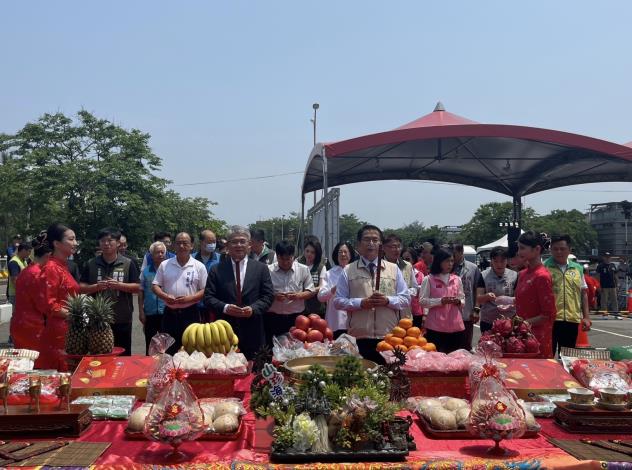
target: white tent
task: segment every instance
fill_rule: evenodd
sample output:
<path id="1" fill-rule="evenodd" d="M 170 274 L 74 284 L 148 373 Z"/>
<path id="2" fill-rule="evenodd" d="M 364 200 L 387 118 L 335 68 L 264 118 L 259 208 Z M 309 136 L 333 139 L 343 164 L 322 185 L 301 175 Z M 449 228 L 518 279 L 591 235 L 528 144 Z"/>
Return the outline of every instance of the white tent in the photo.
<path id="1" fill-rule="evenodd" d="M 490 251 L 495 247 L 499 246 L 507 248 L 508 246 L 508 236 L 506 233 L 504 236 L 499 239 L 495 241 L 479 247 L 477 249 L 477 254 L 483 252 Z M 520 233 L 524 233 L 523 229 Z"/>

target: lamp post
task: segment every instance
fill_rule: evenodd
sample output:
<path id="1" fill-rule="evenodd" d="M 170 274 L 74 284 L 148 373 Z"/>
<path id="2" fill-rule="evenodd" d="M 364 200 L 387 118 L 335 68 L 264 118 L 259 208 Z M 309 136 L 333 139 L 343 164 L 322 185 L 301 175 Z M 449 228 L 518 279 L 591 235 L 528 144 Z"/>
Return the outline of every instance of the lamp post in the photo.
<path id="1" fill-rule="evenodd" d="M 311 121 L 313 125 L 313 144 L 315 147 L 316 141 L 317 118 L 317 111 L 319 108 L 319 104 L 315 102 L 312 106 L 314 114 L 312 119 L 311 120 Z M 313 194 L 313 204 L 315 207 L 316 203 L 316 191 L 314 191 Z"/>

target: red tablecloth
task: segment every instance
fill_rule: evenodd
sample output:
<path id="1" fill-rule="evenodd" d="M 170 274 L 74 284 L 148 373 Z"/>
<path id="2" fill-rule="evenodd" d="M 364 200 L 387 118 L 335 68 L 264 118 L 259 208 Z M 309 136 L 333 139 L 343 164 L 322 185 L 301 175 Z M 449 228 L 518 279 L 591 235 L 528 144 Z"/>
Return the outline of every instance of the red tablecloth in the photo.
<path id="1" fill-rule="evenodd" d="M 586 470 L 601 468 L 598 462 L 580 462 L 548 442 L 546 436 L 568 439 L 579 439 L 582 435 L 571 435 L 558 428 L 551 420 L 540 420 L 544 431 L 536 438 L 503 442 L 503 446 L 516 452 L 516 456 L 504 457 L 491 457 L 485 453 L 493 443 L 489 440 L 437 440 L 426 437 L 416 423 L 411 429 L 418 450 L 411 452 L 406 464 L 395 464 L 388 466 L 394 468 L 407 467 L 420 468 L 487 468 L 493 462 L 495 469 L 514 468 L 552 468 Z M 254 451 L 257 441 L 254 415 L 250 413 L 244 417 L 242 437 L 235 441 L 197 441 L 182 445 L 181 450 L 190 456 L 187 466 L 195 463 L 195 468 L 248 468 L 255 469 L 270 468 L 269 455 L 264 451 Z M 96 463 L 105 467 L 134 468 L 149 465 L 166 465 L 171 464 L 164 457 L 170 448 L 165 445 L 148 441 L 128 439 L 124 434 L 125 422 L 95 422 L 79 440 L 83 441 L 111 442 L 111 446 Z M 364 468 L 369 465 L 363 463 L 344 468 Z M 302 468 L 328 468 L 321 464 Z M 386 464 L 374 464 L 372 468 L 385 468 Z M 335 468 L 340 466 L 330 465 Z"/>
<path id="2" fill-rule="evenodd" d="M 346 470 L 383 469 L 407 469 L 411 468 L 446 469 L 535 469 L 596 470 L 602 468 L 597 461 L 579 461 L 548 442 L 546 437 L 566 439 L 578 439 L 582 437 L 593 437 L 566 433 L 549 419 L 537 419 L 542 426 L 540 437 L 503 442 L 503 446 L 519 454 L 511 457 L 490 457 L 486 452 L 494 443 L 490 440 L 437 440 L 426 437 L 415 419 L 411 431 L 418 449 L 412 452 L 405 463 L 314 464 L 297 466 L 295 468 L 320 470 L 342 468 Z M 98 468 L 117 468 L 124 469 L 149 468 L 156 465 L 165 468 L 225 469 L 262 470 L 272 468 L 291 468 L 287 465 L 270 465 L 268 452 L 269 437 L 257 429 L 254 413 L 250 412 L 243 417 L 242 436 L 236 441 L 200 441 L 183 444 L 180 449 L 190 457 L 186 463 L 180 465 L 166 461 L 165 456 L 170 448 L 166 445 L 149 441 L 131 439 L 124 434 L 126 422 L 114 421 L 94 422 L 79 440 L 90 442 L 111 442 L 110 446 L 97 462 Z M 247 406 L 251 377 L 236 382 L 235 389 Z M 600 439 L 616 438 L 621 436 L 599 435 Z"/>

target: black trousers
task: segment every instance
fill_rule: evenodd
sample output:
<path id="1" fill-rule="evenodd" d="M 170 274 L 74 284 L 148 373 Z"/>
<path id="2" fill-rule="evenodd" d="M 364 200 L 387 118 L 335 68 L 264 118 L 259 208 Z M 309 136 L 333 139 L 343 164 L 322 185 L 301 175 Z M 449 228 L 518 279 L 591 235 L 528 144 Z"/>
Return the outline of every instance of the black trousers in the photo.
<path id="1" fill-rule="evenodd" d="M 480 324 L 480 328 L 481 334 L 492 329 L 493 324 L 487 322 L 481 321 Z"/>
<path id="2" fill-rule="evenodd" d="M 473 333 L 474 325 L 473 321 L 469 320 L 464 320 L 464 324 L 465 328 L 461 348 L 471 352 L 472 347 Z"/>
<path id="3" fill-rule="evenodd" d="M 162 315 L 150 315 L 145 317 L 145 324 L 143 329 L 145 337 L 146 349 L 146 355 L 148 355 L 149 346 L 154 335 L 162 331 Z"/>
<path id="4" fill-rule="evenodd" d="M 428 342 L 435 344 L 437 351 L 445 353 L 449 353 L 462 348 L 465 341 L 466 335 L 465 330 L 463 331 L 449 333 L 430 330 L 426 330 L 426 334 L 425 336 Z"/>
<path id="5" fill-rule="evenodd" d="M 132 340 L 132 322 L 129 323 L 118 323 L 112 325 L 112 329 L 114 336 L 114 346 L 125 348 L 125 352 L 121 356 L 131 356 Z"/>
<path id="6" fill-rule="evenodd" d="M 385 364 L 385 360 L 381 355 L 376 349 L 377 345 L 382 339 L 363 338 L 365 339 L 355 339 L 360 353 L 363 358 L 374 362 L 378 364 Z"/>
<path id="7" fill-rule="evenodd" d="M 553 355 L 555 355 L 561 347 L 566 347 L 575 348 L 578 334 L 578 323 L 563 321 L 555 321 L 553 327 Z"/>
<path id="8" fill-rule="evenodd" d="M 288 314 L 279 314 L 270 312 L 266 312 L 263 317 L 264 321 L 264 327 L 266 344 L 272 347 L 273 345 L 273 337 L 282 335 L 288 332 L 291 327 L 294 326 L 296 319 L 300 313 Z"/>
<path id="9" fill-rule="evenodd" d="M 420 329 L 423 328 L 423 318 L 425 318 L 421 315 L 414 315 L 412 318 L 413 322 L 413 326 L 420 328 Z"/>
<path id="10" fill-rule="evenodd" d="M 182 335 L 184 331 L 190 324 L 200 322 L 200 314 L 197 305 L 193 305 L 183 309 L 172 309 L 168 307 L 165 307 L 162 317 L 162 329 L 161 331 L 168 334 L 174 338 L 175 342 L 167 351 L 168 354 L 173 355 L 181 349 L 182 345 Z"/>

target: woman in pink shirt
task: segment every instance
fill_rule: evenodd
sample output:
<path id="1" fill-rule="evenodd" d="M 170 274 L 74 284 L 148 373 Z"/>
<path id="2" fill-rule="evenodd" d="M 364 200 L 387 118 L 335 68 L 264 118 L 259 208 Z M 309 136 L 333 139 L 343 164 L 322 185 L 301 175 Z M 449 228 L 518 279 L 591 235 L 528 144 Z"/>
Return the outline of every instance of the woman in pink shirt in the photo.
<path id="1" fill-rule="evenodd" d="M 519 272 L 515 293 L 515 301 L 516 315 L 528 321 L 532 326 L 532 332 L 540 343 L 540 358 L 552 358 L 552 334 L 556 313 L 556 306 L 550 273 L 543 265 L 541 259 L 542 252 L 548 248 L 550 241 L 545 234 L 539 234 L 529 231 L 522 234 L 518 239 L 518 254 L 528 266 Z"/>
<path id="2" fill-rule="evenodd" d="M 434 343 L 438 351 L 448 353 L 457 350 L 463 342 L 465 330 L 461 312 L 465 297 L 461 280 L 459 276 L 451 273 L 454 263 L 452 254 L 444 250 L 439 250 L 434 256 L 430 269 L 430 274 L 424 278 L 420 290 L 420 302 L 422 307 L 429 308 L 425 323 L 426 332 L 425 336 L 428 341 Z"/>

